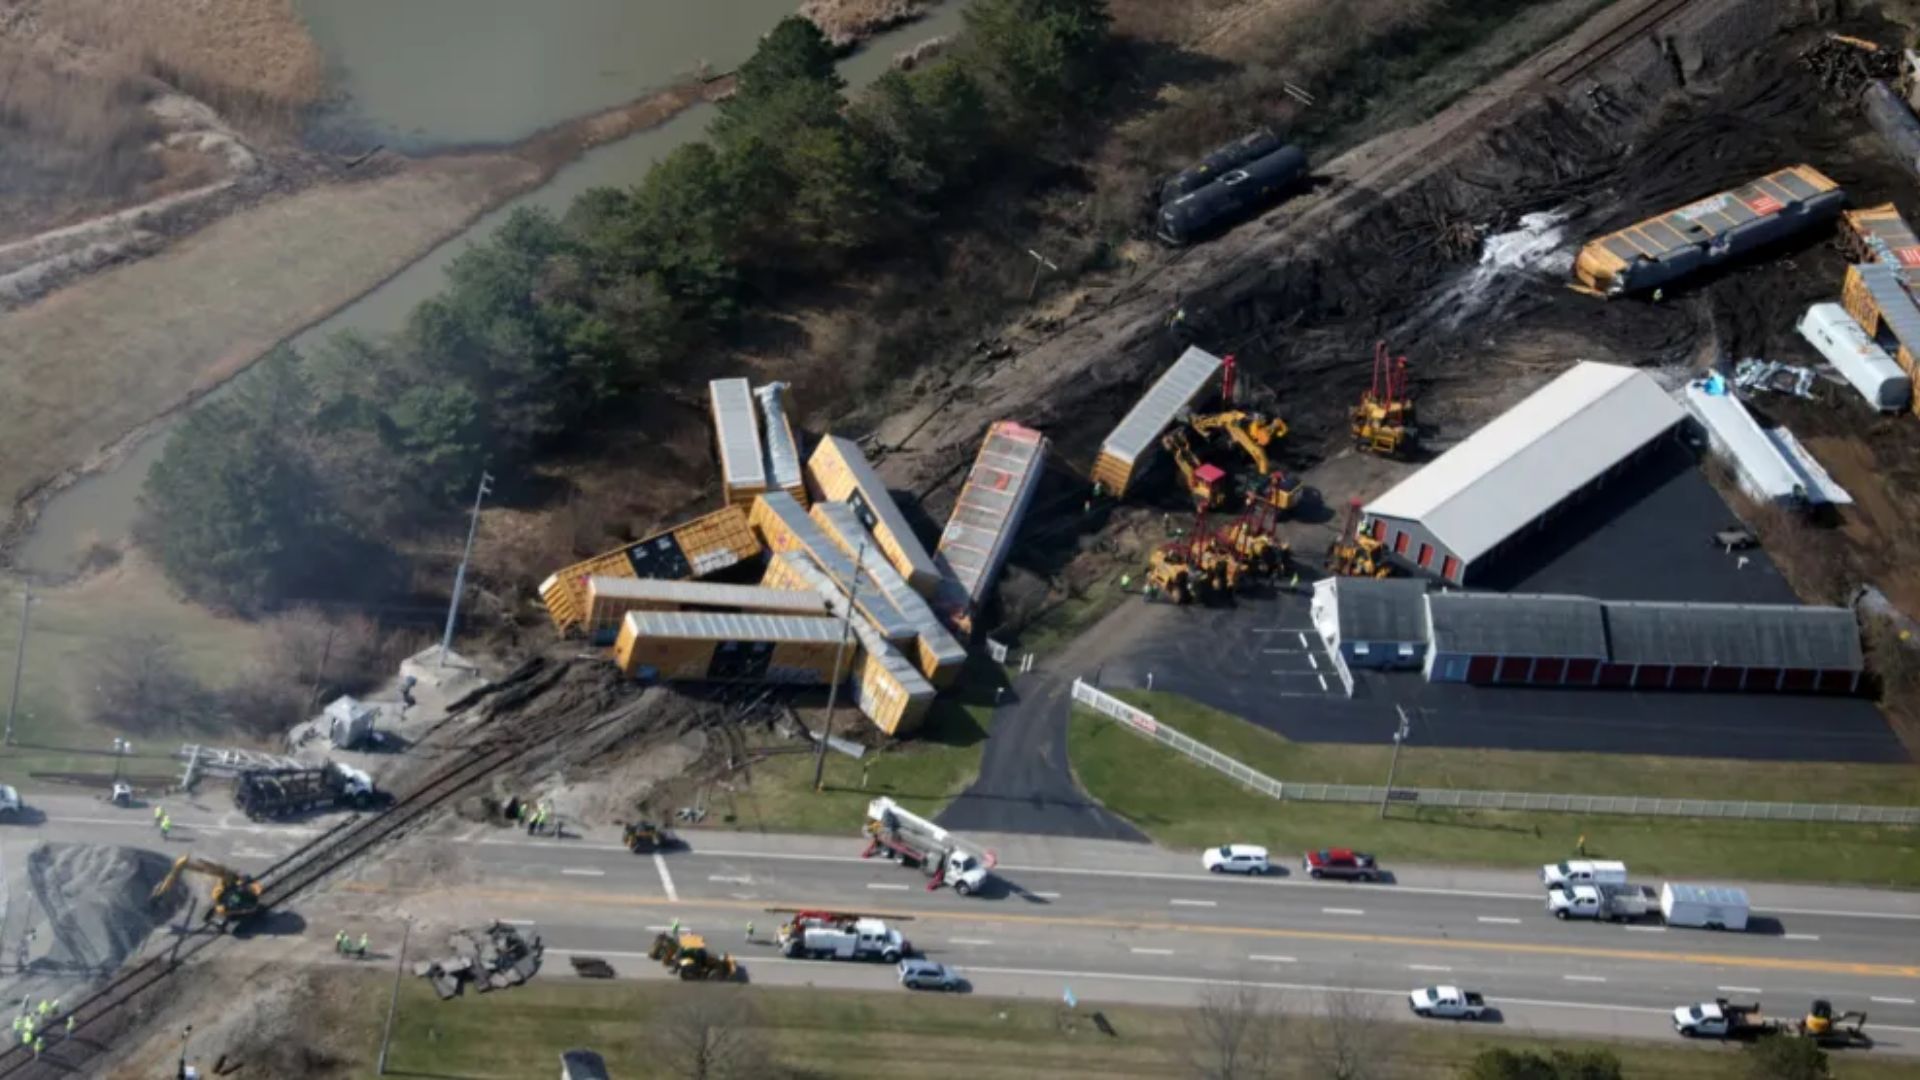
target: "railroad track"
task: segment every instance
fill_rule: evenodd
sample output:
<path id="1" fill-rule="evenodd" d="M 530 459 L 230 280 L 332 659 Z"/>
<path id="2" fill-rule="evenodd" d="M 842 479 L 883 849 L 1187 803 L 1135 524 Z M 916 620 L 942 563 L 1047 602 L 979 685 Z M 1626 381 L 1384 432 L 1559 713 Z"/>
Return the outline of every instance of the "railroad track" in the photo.
<path id="1" fill-rule="evenodd" d="M 1565 87 L 1661 26 L 1692 4 L 1695 0 L 1648 0 L 1619 24 L 1588 46 L 1549 70 L 1544 78 L 1555 86 Z"/>

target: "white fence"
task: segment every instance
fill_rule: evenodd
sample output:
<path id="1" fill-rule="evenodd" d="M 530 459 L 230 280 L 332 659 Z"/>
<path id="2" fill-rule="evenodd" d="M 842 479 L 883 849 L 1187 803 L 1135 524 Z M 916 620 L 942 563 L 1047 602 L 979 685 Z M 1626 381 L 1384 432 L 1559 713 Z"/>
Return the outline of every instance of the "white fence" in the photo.
<path id="1" fill-rule="evenodd" d="M 1389 802 L 1451 808 L 1631 815 L 1908 825 L 1920 825 L 1920 807 L 1904 807 L 1590 795 L 1551 794 L 1419 788 L 1395 786 Z M 1076 678 L 1072 691 L 1073 700 L 1268 797 L 1286 800 L 1378 804 L 1390 796 L 1383 786 L 1308 783 L 1276 780 L 1173 729 L 1144 712 Z"/>

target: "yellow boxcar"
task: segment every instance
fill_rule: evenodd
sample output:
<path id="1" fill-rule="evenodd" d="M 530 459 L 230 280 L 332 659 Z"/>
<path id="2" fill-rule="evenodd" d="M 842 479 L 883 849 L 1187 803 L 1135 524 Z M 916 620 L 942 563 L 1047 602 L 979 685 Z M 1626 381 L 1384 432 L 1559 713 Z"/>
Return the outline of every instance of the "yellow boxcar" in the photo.
<path id="1" fill-rule="evenodd" d="M 849 692 L 856 706 L 880 729 L 890 735 L 906 735 L 921 725 L 938 692 L 896 648 L 856 623 L 862 647 Z"/>
<path id="2" fill-rule="evenodd" d="M 912 588 L 877 547 L 867 542 L 872 539 L 852 504 L 843 502 L 816 502 L 810 515 L 828 538 L 846 555 L 863 557 L 862 566 L 870 580 L 913 627 L 912 655 L 917 668 L 938 688 L 948 688 L 957 681 L 967 661 L 967 651 L 934 612 L 928 601 Z"/>
<path id="3" fill-rule="evenodd" d="M 941 577 L 930 554 L 914 533 L 895 501 L 855 442 L 830 435 L 824 437 L 806 463 L 807 483 L 817 501 L 850 502 L 874 536 L 886 558 L 917 592 L 931 598 Z"/>
<path id="4" fill-rule="evenodd" d="M 593 644 L 612 645 L 627 612 L 645 610 L 714 610 L 824 617 L 829 614 L 823 600 L 812 590 L 780 590 L 751 585 L 657 579 L 595 576 L 588 579 L 584 633 Z"/>
<path id="5" fill-rule="evenodd" d="M 710 407 L 723 486 L 724 500 L 729 505 L 744 505 L 769 488 L 767 468 L 756 408 L 749 381 L 743 378 L 713 379 L 709 384 Z"/>
<path id="6" fill-rule="evenodd" d="M 1904 281 L 1901 267 L 1877 262 L 1850 266 L 1844 279 L 1842 303 L 1847 311 L 1879 346 L 1887 352 L 1911 379 L 1920 382 L 1920 364 L 1916 364 L 1916 353 L 1920 353 L 1920 306 Z M 1920 394 L 1915 394 L 1910 408 L 1920 415 Z"/>
<path id="7" fill-rule="evenodd" d="M 635 611 L 626 615 L 614 648 L 615 660 L 623 674 L 649 681 L 685 681 L 808 684 L 831 683 L 841 646 L 842 624 L 836 619 L 735 613 Z"/>
<path id="8" fill-rule="evenodd" d="M 914 625 L 894 604 L 867 572 L 856 572 L 852 558 L 840 551 L 810 515 L 782 492 L 770 492 L 755 501 L 751 517 L 770 553 L 801 557 L 793 567 L 808 587 L 813 587 L 839 612 L 843 610 L 845 592 L 853 591 L 857 609 L 890 640 L 904 645 L 915 637 Z"/>
<path id="9" fill-rule="evenodd" d="M 1123 497 L 1158 447 L 1161 436 L 1177 417 L 1191 408 L 1223 366 L 1223 360 L 1197 347 L 1189 347 L 1177 362 L 1165 372 L 1134 405 L 1103 442 L 1092 472 L 1092 480 L 1114 497 Z"/>
<path id="10" fill-rule="evenodd" d="M 579 631 L 587 617 L 587 583 L 592 576 L 686 580 L 717 572 L 758 557 L 763 550 L 743 508 L 727 507 L 652 536 L 572 565 L 550 575 L 539 587 L 539 593 L 559 633 L 566 635 Z"/>

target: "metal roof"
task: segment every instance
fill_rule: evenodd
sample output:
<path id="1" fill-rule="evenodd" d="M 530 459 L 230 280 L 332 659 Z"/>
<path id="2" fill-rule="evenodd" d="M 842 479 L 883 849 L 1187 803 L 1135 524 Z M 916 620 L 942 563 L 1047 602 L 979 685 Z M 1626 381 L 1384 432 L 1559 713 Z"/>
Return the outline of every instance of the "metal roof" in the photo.
<path id="1" fill-rule="evenodd" d="M 1605 470 L 1675 426 L 1684 413 L 1650 377 L 1632 368 L 1582 361 L 1364 507 L 1368 515 L 1420 522 L 1463 562 L 1471 562 L 1599 476 Z"/>
<path id="2" fill-rule="evenodd" d="M 1595 241 L 1626 264 L 1642 257 L 1655 260 L 1718 238 L 1749 222 L 1779 214 L 1788 206 L 1798 204 L 1835 187 L 1832 181 L 1805 165 L 1780 170 L 1735 189 L 1715 195 L 1639 223 Z"/>
<path id="3" fill-rule="evenodd" d="M 1920 269 L 1920 239 L 1891 202 L 1878 206 L 1844 213 L 1843 218 L 1871 254 L 1875 262 L 1889 265 L 1910 276 Z"/>
<path id="4" fill-rule="evenodd" d="M 751 613 L 637 611 L 626 614 L 625 621 L 634 633 L 644 637 L 728 641 L 802 642 L 831 644 L 840 641 L 840 621 L 832 618 L 817 618 Z"/>
<path id="5" fill-rule="evenodd" d="M 916 699 L 935 695 L 937 690 L 901 651 L 868 626 L 856 619 L 854 630 L 862 648 L 890 674 L 910 698 Z M 860 703 L 859 680 L 855 679 L 856 703 Z"/>
<path id="6" fill-rule="evenodd" d="M 1714 885 L 1702 885 L 1679 883 L 1666 883 L 1665 887 L 1675 902 L 1705 904 L 1718 906 L 1749 907 L 1748 895 L 1744 889 L 1738 887 Z"/>
<path id="7" fill-rule="evenodd" d="M 789 419 L 785 414 L 784 393 L 789 388 L 786 382 L 774 382 L 753 390 L 760 404 L 764 427 L 767 469 L 772 485 L 791 491 L 803 485 L 800 453 Z"/>
<path id="8" fill-rule="evenodd" d="M 1416 579 L 1339 578 L 1333 587 L 1341 641 L 1386 642 L 1424 642 L 1427 638 L 1427 616 L 1424 601 L 1426 582 Z"/>
<path id="9" fill-rule="evenodd" d="M 1101 447 L 1101 454 L 1133 463 L 1152 448 L 1159 437 L 1178 415 L 1187 410 L 1222 366 L 1222 359 L 1196 347 L 1189 347 L 1174 365 L 1166 371 L 1138 401 L 1107 437 Z"/>
<path id="10" fill-rule="evenodd" d="M 822 438 L 822 443 L 831 443 L 853 479 L 868 508 L 891 535 L 893 540 L 916 573 L 938 575 L 934 560 L 921 543 L 895 502 L 885 484 L 874 470 L 857 443 L 839 436 L 828 435 Z"/>
<path id="11" fill-rule="evenodd" d="M 775 557 L 785 559 L 796 575 L 806 582 L 820 595 L 834 615 L 845 617 L 847 596 L 853 572 L 853 562 L 822 538 L 826 551 L 811 555 L 806 552 L 786 552 Z M 853 598 L 861 616 L 855 623 L 872 622 L 877 630 L 891 640 L 907 640 L 916 636 L 915 625 L 893 606 L 872 576 L 863 573 Z M 832 561 L 832 568 L 822 567 L 822 556 Z M 810 544 L 808 551 L 816 551 Z"/>
<path id="12" fill-rule="evenodd" d="M 1040 433 L 1008 420 L 992 425 L 966 481 L 937 548 L 951 572 L 951 579 L 965 592 L 967 603 L 979 603 L 1004 561 L 1037 484 L 1048 441 Z"/>
<path id="13" fill-rule="evenodd" d="M 1817 495 L 1809 482 L 1760 426 L 1743 404 L 1730 390 L 1720 393 L 1710 392 L 1704 379 L 1689 384 L 1685 390 L 1686 408 L 1707 431 L 1713 446 L 1731 460 L 1743 488 L 1752 496 L 1768 501 L 1797 502 Z"/>
<path id="14" fill-rule="evenodd" d="M 893 606 L 913 625 L 915 632 L 927 649 L 943 662 L 964 662 L 967 655 L 965 648 L 952 635 L 927 602 L 899 573 L 879 549 L 852 506 L 843 502 L 816 504 L 816 510 L 844 543 L 859 550 L 864 540 L 864 551 L 860 564 Z"/>
<path id="15" fill-rule="evenodd" d="M 749 382 L 743 378 L 712 380 L 709 385 L 710 403 L 720 451 L 724 482 L 731 487 L 766 487 L 766 473 L 758 424 Z"/>
<path id="16" fill-rule="evenodd" d="M 1898 267 L 1879 263 L 1854 265 L 1853 269 L 1872 298 L 1882 320 L 1900 343 L 1920 356 L 1920 307 L 1913 296 L 1902 284 L 1902 273 Z"/>
<path id="17" fill-rule="evenodd" d="M 589 592 L 599 597 L 722 608 L 739 608 L 754 611 L 808 615 L 825 615 L 827 610 L 820 597 L 810 591 L 776 589 L 753 585 L 662 579 L 592 576 L 588 582 Z"/>
<path id="18" fill-rule="evenodd" d="M 1619 664 L 1661 664 L 1775 669 L 1862 670 L 1864 663 L 1857 622 L 1851 612 L 1842 608 L 1770 605 L 1604 602 L 1603 607 L 1612 662 Z"/>
<path id="19" fill-rule="evenodd" d="M 1426 602 L 1434 651 L 1462 655 L 1535 656 L 1605 660 L 1608 656 L 1606 626 L 1599 601 L 1583 597 L 1540 595 L 1444 592 L 1427 595 Z"/>

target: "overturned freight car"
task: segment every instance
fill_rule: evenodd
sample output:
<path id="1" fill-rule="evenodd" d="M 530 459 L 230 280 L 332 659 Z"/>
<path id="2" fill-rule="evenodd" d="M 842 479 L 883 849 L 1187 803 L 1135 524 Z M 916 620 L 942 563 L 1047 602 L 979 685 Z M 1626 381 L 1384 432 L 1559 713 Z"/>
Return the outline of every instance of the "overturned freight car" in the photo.
<path id="1" fill-rule="evenodd" d="M 1223 230 L 1253 212 L 1269 205 L 1301 184 L 1307 174 L 1307 158 L 1300 148 L 1287 146 L 1226 173 L 1202 187 L 1161 206 L 1158 216 L 1158 234 L 1164 242 L 1184 246 Z"/>
<path id="2" fill-rule="evenodd" d="M 944 575 L 934 604 L 936 611 L 963 639 L 971 635 L 977 615 L 984 609 L 993 585 L 1010 552 L 1020 526 L 1038 488 L 1049 443 L 1041 433 L 1010 420 L 992 424 L 970 471 L 934 555 Z"/>
<path id="3" fill-rule="evenodd" d="M 685 580 L 709 575 L 758 557 L 763 550 L 744 509 L 731 506 L 555 572 L 542 582 L 538 591 L 558 631 L 563 635 L 579 631 L 587 621 L 589 610 L 588 580 L 597 576 L 610 577 Z"/>
<path id="4" fill-rule="evenodd" d="M 1102 443 L 1091 477 L 1116 498 L 1122 497 L 1150 461 L 1162 435 L 1178 416 L 1189 410 L 1223 366 L 1223 360 L 1202 349 L 1190 346 L 1176 363 L 1163 374 L 1122 419 Z"/>
<path id="5" fill-rule="evenodd" d="M 1593 295 L 1611 297 L 1654 289 L 1699 270 L 1719 264 L 1834 218 L 1845 204 L 1846 194 L 1835 182 L 1807 164 L 1773 172 L 1746 185 L 1703 199 L 1592 241 L 1581 250 L 1574 265 L 1574 288 Z"/>
<path id="6" fill-rule="evenodd" d="M 1160 196 L 1162 204 L 1171 203 L 1208 185 L 1226 173 L 1284 149 L 1286 144 L 1270 129 L 1263 127 L 1239 139 L 1213 150 L 1195 164 L 1177 173 L 1163 185 Z"/>

